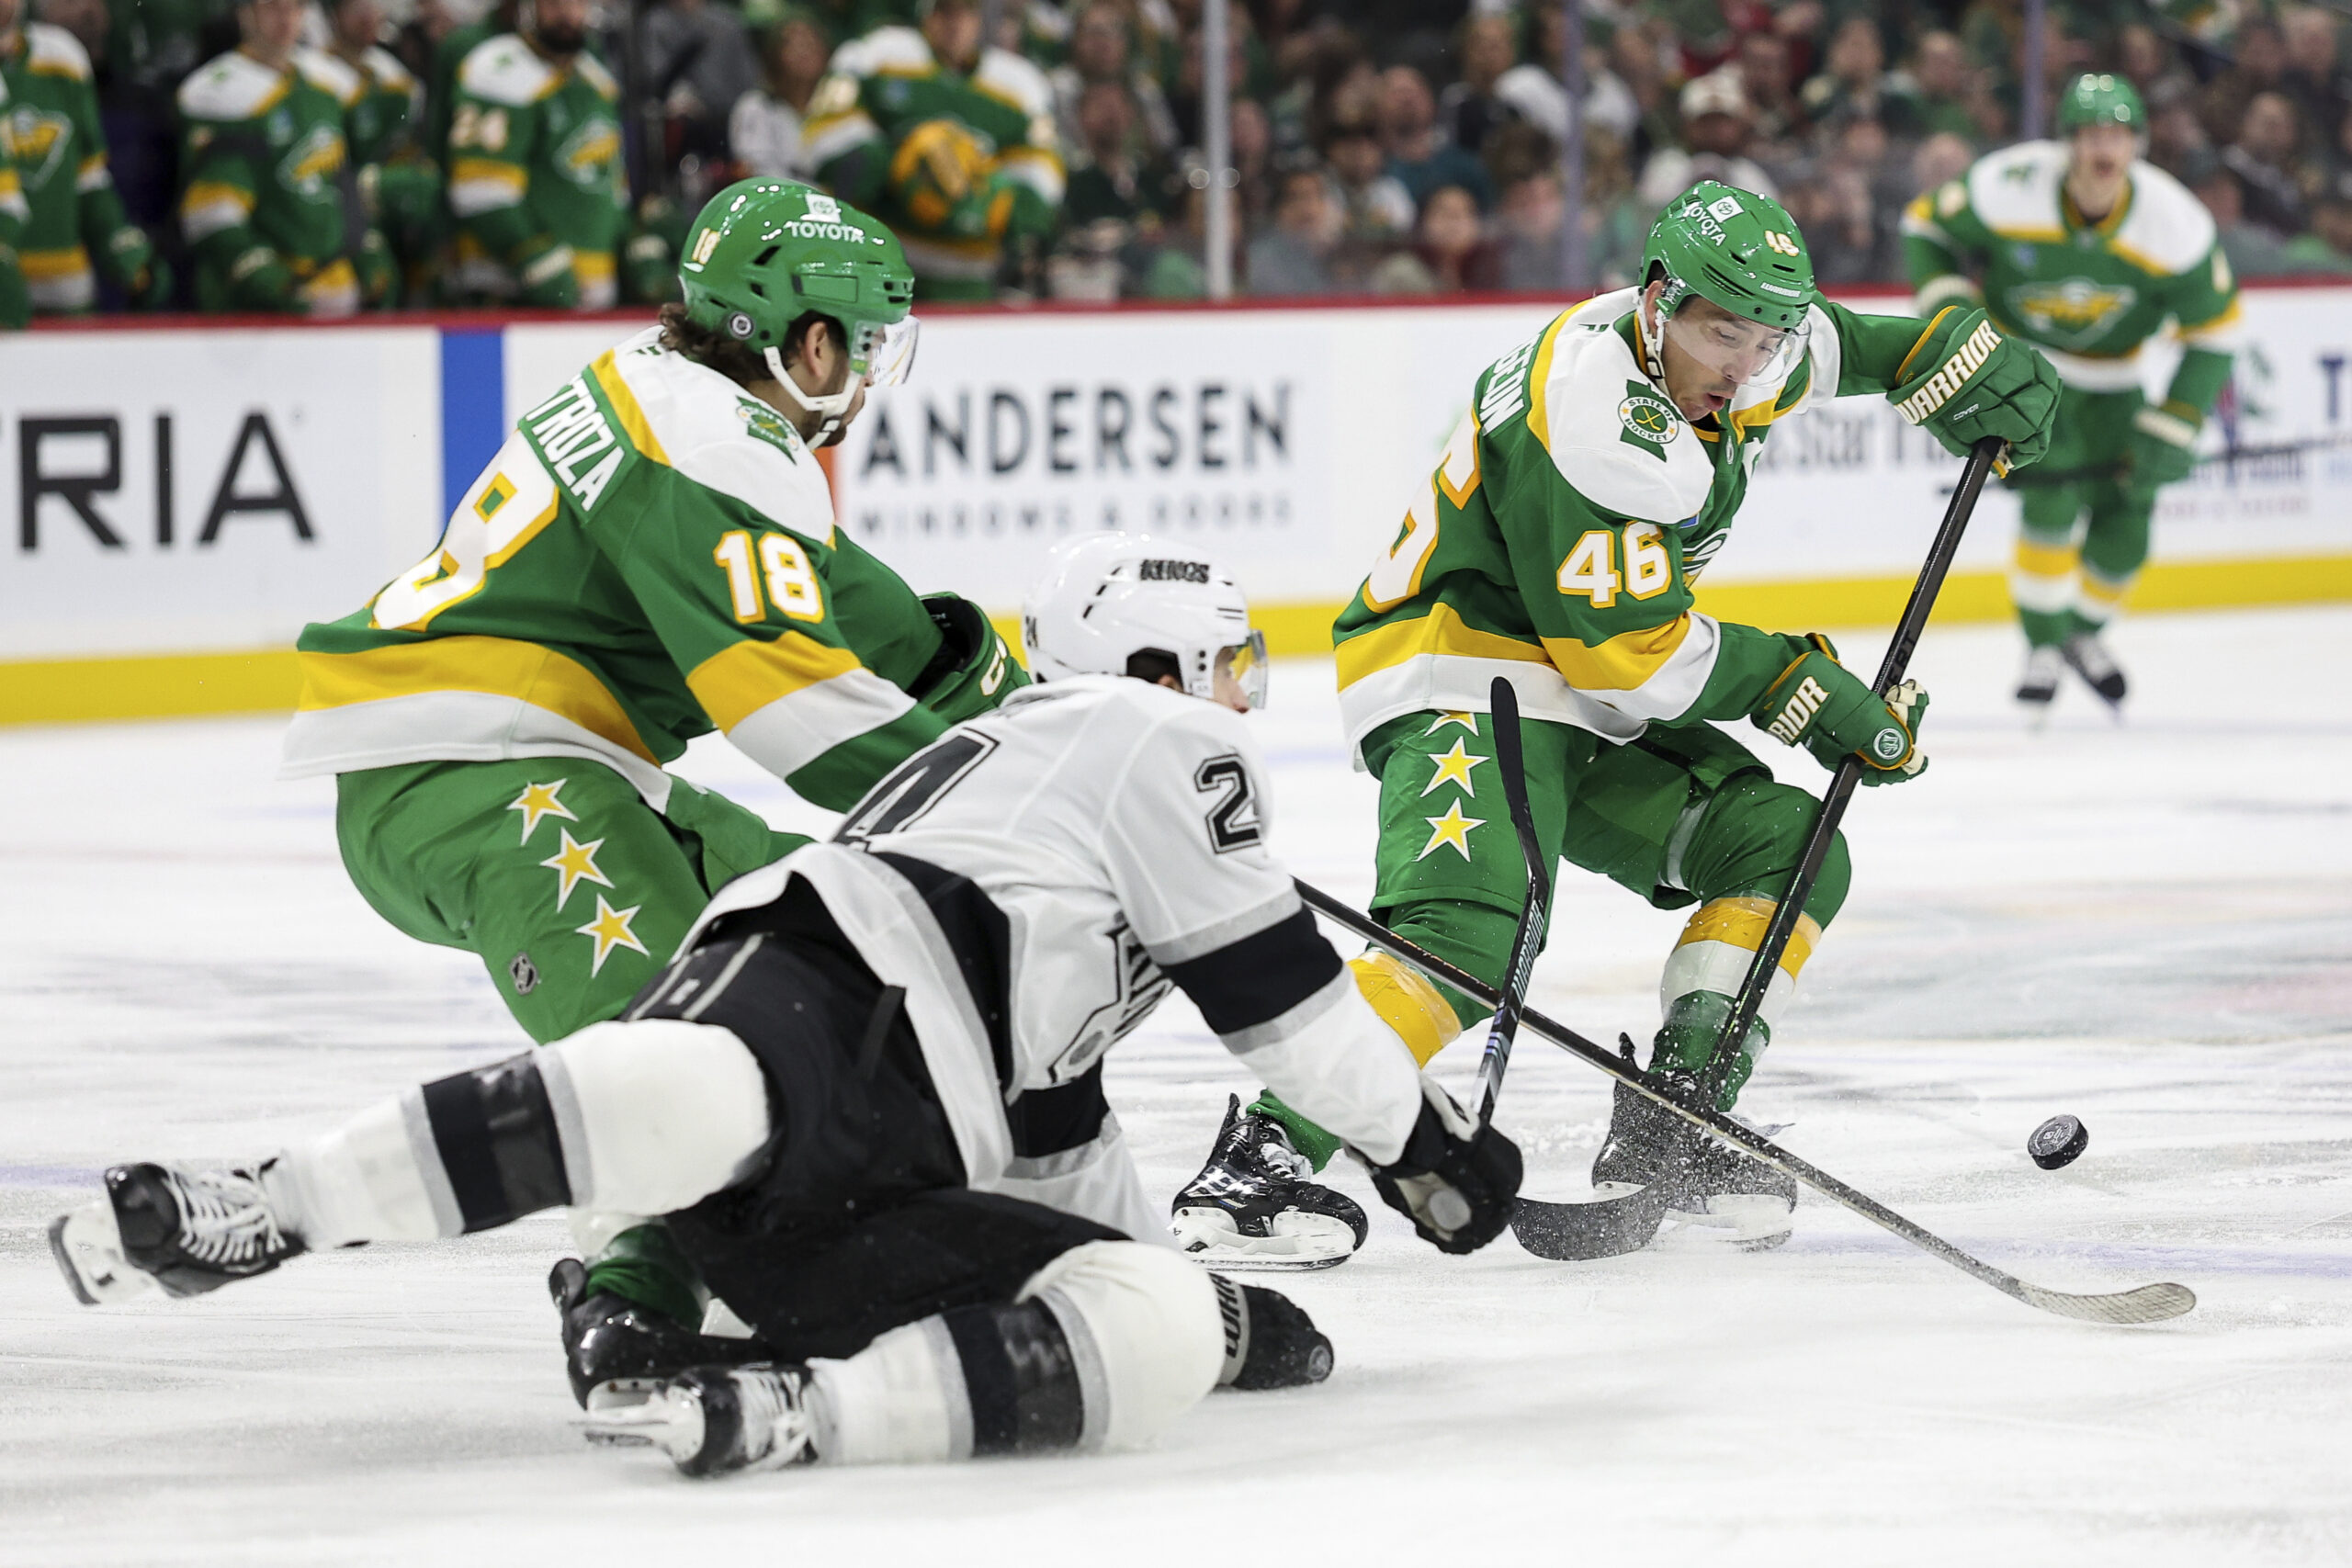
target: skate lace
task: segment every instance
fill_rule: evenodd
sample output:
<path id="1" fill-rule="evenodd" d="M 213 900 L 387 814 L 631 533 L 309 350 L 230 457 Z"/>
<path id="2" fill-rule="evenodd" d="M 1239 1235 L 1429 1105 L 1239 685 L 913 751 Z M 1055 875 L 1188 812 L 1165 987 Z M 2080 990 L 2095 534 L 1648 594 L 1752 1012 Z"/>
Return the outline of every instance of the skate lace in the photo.
<path id="1" fill-rule="evenodd" d="M 807 1457 L 813 1432 L 813 1420 L 799 1397 L 801 1382 L 794 1372 L 774 1368 L 741 1367 L 734 1375 L 748 1468 L 771 1469 L 797 1463 Z"/>
<path id="2" fill-rule="evenodd" d="M 259 1182 L 246 1173 L 233 1171 L 220 1174 L 174 1172 L 168 1176 L 181 1215 L 179 1244 L 184 1251 L 196 1260 L 221 1268 L 259 1262 L 285 1251 L 286 1240 Z"/>

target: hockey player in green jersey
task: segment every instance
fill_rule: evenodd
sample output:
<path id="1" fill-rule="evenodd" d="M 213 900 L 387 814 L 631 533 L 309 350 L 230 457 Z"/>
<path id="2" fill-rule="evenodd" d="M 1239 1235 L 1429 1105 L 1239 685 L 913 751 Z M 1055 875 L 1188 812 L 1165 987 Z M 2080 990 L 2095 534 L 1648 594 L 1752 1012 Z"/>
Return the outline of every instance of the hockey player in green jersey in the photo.
<path id="1" fill-rule="evenodd" d="M 887 26 L 841 47 L 810 104 L 803 130 L 807 155 L 820 180 L 843 200 L 881 212 L 900 235 L 926 299 L 989 299 L 1007 245 L 1052 231 L 1063 198 L 1066 175 L 1057 142 L 1051 86 L 1035 65 L 981 39 L 981 13 L 976 0 L 922 0 L 921 29 Z"/>
<path id="2" fill-rule="evenodd" d="M 448 204 L 456 223 L 457 284 L 468 295 L 547 308 L 611 309 L 620 298 L 618 262 L 629 222 L 616 81 L 587 49 L 588 0 L 526 0 L 518 16 L 518 30 L 492 38 L 469 52 L 459 67 L 446 156 Z"/>
<path id="3" fill-rule="evenodd" d="M 305 11 L 298 0 L 242 0 L 235 9 L 242 39 L 238 48 L 204 64 L 181 85 L 177 100 L 184 125 L 180 217 L 194 265 L 196 302 L 206 310 L 291 310 L 317 316 L 346 315 L 360 308 L 360 268 L 382 253 L 358 209 L 345 116 L 359 91 L 358 80 L 339 60 L 298 43 Z"/>
<path id="4" fill-rule="evenodd" d="M 44 312 L 84 312 L 95 308 L 99 270 L 141 308 L 158 308 L 169 300 L 172 276 L 145 232 L 129 221 L 111 176 L 90 61 L 82 45 L 64 28 L 24 19 L 26 0 L 0 0 L 0 113 L 14 145 L 28 212 L 17 248 L 33 310 Z"/>
<path id="5" fill-rule="evenodd" d="M 30 307 L 17 248 L 28 212 L 6 118 L 7 91 L 5 78 L 0 78 L 0 330 L 21 329 L 28 323 Z"/>
<path id="6" fill-rule="evenodd" d="M 2147 556 L 2156 491 L 2190 473 L 2193 444 L 2231 369 L 2242 318 L 2234 282 L 2205 207 L 2173 177 L 2140 157 L 2147 117 L 2131 84 L 2114 75 L 2084 75 L 2070 85 L 2058 107 L 2062 140 L 2014 145 L 1981 159 L 1965 176 L 1918 197 L 1904 216 L 1905 249 L 1920 315 L 1982 303 L 2000 330 L 2039 345 L 2065 382 L 2048 465 L 2053 483 L 2021 483 L 2023 526 L 2009 582 L 2030 650 L 2016 697 L 2034 710 L 2046 710 L 2068 665 L 2111 705 L 2122 701 L 2127 680 L 2098 637 L 2119 610 Z M 2186 350 L 2160 404 L 2143 396 L 2143 348 L 2171 323 Z"/>
<path id="7" fill-rule="evenodd" d="M 358 167 L 358 190 L 371 229 L 384 238 L 384 257 L 372 294 L 391 304 L 420 297 L 429 286 L 424 270 L 435 259 L 442 239 L 442 178 L 438 164 L 416 144 L 424 97 L 417 79 L 379 40 L 384 17 L 377 0 L 342 0 L 329 8 L 329 52 L 356 74 L 360 89 L 346 117 L 352 158 Z"/>
<path id="8" fill-rule="evenodd" d="M 1496 784 L 1487 691 L 1499 675 L 1517 689 L 1536 832 L 1547 851 L 1664 908 L 1696 907 L 1665 965 L 1650 1070 L 1692 1095 L 1817 810 L 1814 795 L 1786 784 L 1715 723 L 1745 718 L 1830 767 L 1859 753 L 1866 784 L 1901 784 L 1924 771 L 1916 736 L 1928 697 L 1911 682 L 1882 703 L 1823 639 L 1723 622 L 1693 609 L 1692 581 L 1723 546 L 1774 423 L 1832 397 L 1877 392 L 1956 452 L 1994 435 L 2019 466 L 2041 456 L 2058 393 L 2048 362 L 1971 310 L 1919 321 L 1860 315 L 1819 298 L 1799 229 L 1773 200 L 1707 181 L 1674 201 L 1650 231 L 1638 286 L 1588 299 L 1487 367 L 1437 468 L 1416 491 L 1396 539 L 1334 626 L 1342 716 L 1356 757 L 1382 785 L 1373 913 L 1400 934 L 1492 983 L 1501 976 L 1525 893 L 1525 867 Z M 1269 1096 L 1229 1117 L 1206 1169 L 1176 1201 L 1179 1239 L 1205 1258 L 1296 1267 L 1337 1262 L 1362 1241 L 1361 1220 L 1305 1178 L 1334 1151 L 1328 1135 Z M 1592 1178 L 1604 1192 L 1671 1180 L 1673 1212 L 1758 1241 L 1786 1235 L 1794 1189 L 1758 1163 L 1681 1134 L 1681 1122 L 1623 1091 Z M 1360 987 L 1425 1062 L 1483 1010 L 1383 954 L 1354 960 Z M 1755 1025 L 1726 1068 L 1719 1103 L 1731 1106 L 1783 1014 L 1801 969 L 1846 896 L 1850 868 L 1841 841 L 1817 880 Z"/>
<path id="9" fill-rule="evenodd" d="M 912 353 L 911 275 L 885 227 L 804 185 L 755 179 L 715 196 L 690 233 L 682 305 L 664 307 L 661 325 L 616 344 L 526 413 L 459 502 L 436 547 L 350 616 L 307 628 L 299 644 L 306 684 L 285 748 L 288 774 L 338 774 L 337 833 L 347 869 L 372 907 L 408 935 L 476 953 L 523 1029 L 543 1043 L 616 1014 L 655 976 L 718 886 L 807 841 L 664 770 L 692 738 L 718 729 L 808 802 L 839 810 L 952 723 L 990 706 L 1026 680 L 978 609 L 950 594 L 925 600 L 836 528 L 827 481 L 814 457 L 858 414 L 868 382 L 892 379 Z M 642 1236 L 598 1267 L 592 1296 L 622 1288 L 692 1325 L 700 1310 L 673 1272 L 635 1256 Z M 627 1219 L 582 1238 L 592 1256 Z"/>

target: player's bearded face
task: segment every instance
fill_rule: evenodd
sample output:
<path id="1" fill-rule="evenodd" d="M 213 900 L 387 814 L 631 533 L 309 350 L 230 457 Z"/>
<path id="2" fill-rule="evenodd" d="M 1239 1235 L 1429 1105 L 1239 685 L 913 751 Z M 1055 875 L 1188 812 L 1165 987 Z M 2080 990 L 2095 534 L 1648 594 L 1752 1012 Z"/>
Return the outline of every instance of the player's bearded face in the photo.
<path id="1" fill-rule="evenodd" d="M 587 6 L 579 0 L 538 0 L 534 34 L 536 40 L 548 51 L 557 54 L 575 54 L 584 48 L 586 39 Z"/>

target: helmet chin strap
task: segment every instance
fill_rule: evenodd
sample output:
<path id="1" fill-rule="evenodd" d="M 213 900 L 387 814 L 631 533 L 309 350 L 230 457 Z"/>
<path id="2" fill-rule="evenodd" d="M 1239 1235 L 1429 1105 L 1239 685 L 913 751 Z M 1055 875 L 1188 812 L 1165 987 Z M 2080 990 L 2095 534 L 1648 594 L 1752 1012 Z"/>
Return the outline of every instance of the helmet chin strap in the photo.
<path id="1" fill-rule="evenodd" d="M 1655 383 L 1662 392 L 1665 389 L 1665 364 L 1663 355 L 1663 338 L 1666 312 L 1663 308 L 1663 297 L 1657 301 L 1649 300 L 1645 291 L 1637 307 L 1637 325 L 1645 362 L 1642 367 L 1645 376 Z"/>
<path id="2" fill-rule="evenodd" d="M 804 393 L 790 376 L 778 348 L 769 347 L 763 352 L 765 365 L 788 400 L 804 413 L 817 417 L 820 422 L 808 445 L 818 449 L 837 444 L 842 438 L 842 425 L 859 388 L 854 380 L 841 392 L 823 396 Z"/>

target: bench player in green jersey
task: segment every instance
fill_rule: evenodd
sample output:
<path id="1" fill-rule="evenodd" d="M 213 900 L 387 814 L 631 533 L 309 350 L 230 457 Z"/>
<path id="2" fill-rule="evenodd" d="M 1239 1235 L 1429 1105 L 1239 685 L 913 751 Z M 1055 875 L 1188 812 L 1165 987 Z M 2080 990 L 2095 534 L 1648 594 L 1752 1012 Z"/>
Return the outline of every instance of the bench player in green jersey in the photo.
<path id="1" fill-rule="evenodd" d="M 1723 622 L 1693 609 L 1692 580 L 1723 545 L 1775 422 L 1836 396 L 1879 392 L 1955 451 L 1996 435 L 2019 465 L 2041 456 L 2058 392 L 2054 372 L 2034 351 L 1998 333 L 1978 310 L 1933 322 L 1860 315 L 1819 298 L 1798 227 L 1775 201 L 1707 181 L 1673 202 L 1650 231 L 1639 287 L 1601 295 L 1568 310 L 1481 374 L 1459 428 L 1335 631 L 1342 716 L 1356 757 L 1381 783 L 1374 914 L 1400 934 L 1490 982 L 1500 980 L 1525 893 L 1525 866 L 1496 781 L 1487 691 L 1503 675 L 1518 691 L 1534 827 L 1546 850 L 1664 908 L 1695 907 L 1660 979 L 1663 1019 L 1648 1066 L 1693 1093 L 1818 807 L 1713 723 L 1746 718 L 1829 767 L 1860 753 L 1868 784 L 1902 783 L 1925 765 L 1914 738 L 1928 698 L 1911 682 L 1882 703 L 1823 639 Z M 1333 1152 L 1332 1139 L 1269 1096 L 1229 1118 L 1203 1176 L 1176 1201 L 1179 1237 L 1207 1258 L 1307 1267 L 1347 1256 L 1337 1197 L 1304 1179 Z M 1681 1135 L 1679 1121 L 1622 1089 L 1593 1181 L 1610 1192 L 1671 1179 L 1674 1211 L 1759 1241 L 1785 1235 L 1794 1190 L 1762 1165 Z M 1425 1062 L 1483 1010 L 1383 954 L 1355 959 L 1359 985 Z M 1849 886 L 1843 842 L 1835 847 L 1720 1096 L 1731 1107 Z"/>
<path id="2" fill-rule="evenodd" d="M 299 641 L 305 685 L 284 750 L 288 775 L 337 774 L 339 841 L 348 872 L 371 906 L 408 935 L 477 953 L 518 1023 L 542 1043 L 616 1014 L 660 971 L 716 887 L 808 841 L 664 770 L 693 738 L 717 729 L 808 802 L 838 810 L 961 717 L 990 707 L 1026 679 L 977 608 L 950 594 L 925 600 L 839 530 L 816 454 L 858 414 L 868 381 L 891 378 L 912 353 L 911 275 L 886 228 L 807 186 L 756 179 L 720 191 L 695 224 L 682 276 L 686 301 L 600 356 L 524 415 L 460 501 L 435 547 L 349 616 L 308 627 Z M 699 1321 L 692 1297 L 650 1269 L 643 1287 L 676 1315 Z"/>
<path id="3" fill-rule="evenodd" d="M 28 211 L 17 246 L 32 309 L 44 312 L 85 312 L 96 307 L 98 269 L 142 308 L 157 308 L 169 300 L 172 276 L 145 232 L 129 221 L 112 181 L 90 61 L 81 43 L 62 28 L 25 20 L 27 0 L 0 0 L 0 119 L 16 150 Z"/>
<path id="4" fill-rule="evenodd" d="M 30 305 L 17 248 L 28 211 L 17 163 L 13 141 L 5 115 L 7 105 L 7 89 L 5 78 L 0 78 L 0 330 L 22 329 L 29 321 Z"/>
<path id="5" fill-rule="evenodd" d="M 2045 711 L 2068 665 L 2111 705 L 2122 701 L 2127 680 L 2098 636 L 2117 613 L 2147 557 L 2156 491 L 2189 474 L 2193 442 L 2230 372 L 2242 317 L 2234 283 L 2206 208 L 2172 176 L 2140 158 L 2147 118 L 2135 90 L 2120 76 L 2086 74 L 2069 85 L 2057 112 L 2063 140 L 2023 143 L 1985 156 L 1962 178 L 1918 197 L 1904 217 L 1905 249 L 1920 315 L 1982 303 L 2000 330 L 2039 345 L 2065 382 L 2047 466 L 2052 482 L 2022 484 L 2023 526 L 2009 582 L 2030 650 L 2017 699 Z M 2185 348 L 2160 404 L 2143 396 L 2143 348 L 2171 322 Z"/>
<path id="6" fill-rule="evenodd" d="M 384 277 L 382 241 L 366 227 L 350 156 L 345 115 L 361 90 L 358 79 L 340 60 L 298 42 L 307 12 L 298 0 L 241 0 L 236 11 L 242 43 L 198 69 L 181 86 L 176 100 L 183 122 L 180 219 L 192 260 L 197 303 L 207 310 L 295 311 L 318 316 L 348 315 L 362 304 L 362 274 Z"/>
<path id="7" fill-rule="evenodd" d="M 882 212 L 903 241 L 926 299 L 989 299 L 1008 243 L 1051 232 L 1063 200 L 1066 176 L 1057 141 L 1051 87 L 1040 70 L 1019 55 L 983 42 L 978 0 L 921 0 L 922 28 L 886 26 L 841 47 L 809 106 L 803 133 L 808 160 L 822 183 L 843 199 Z"/>

